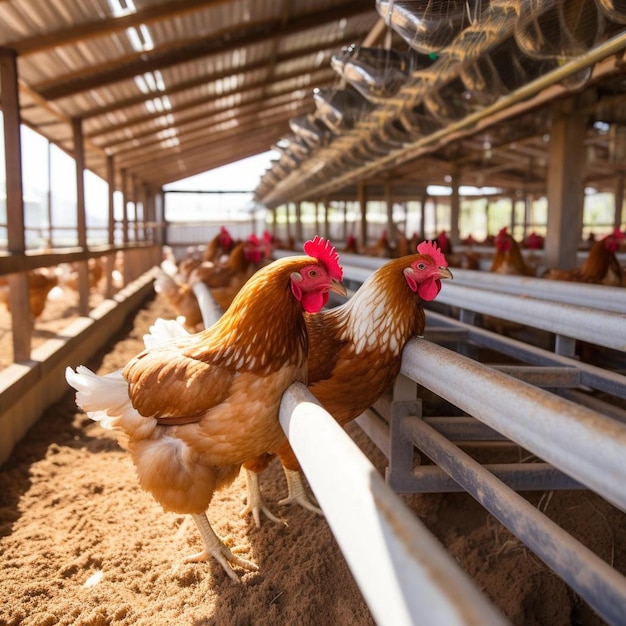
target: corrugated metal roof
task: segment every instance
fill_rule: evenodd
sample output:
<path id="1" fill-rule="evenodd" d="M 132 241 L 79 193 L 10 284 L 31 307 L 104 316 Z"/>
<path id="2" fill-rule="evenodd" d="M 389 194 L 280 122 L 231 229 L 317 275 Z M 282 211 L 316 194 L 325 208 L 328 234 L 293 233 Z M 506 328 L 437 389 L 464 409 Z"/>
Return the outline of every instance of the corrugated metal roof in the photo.
<path id="1" fill-rule="evenodd" d="M 311 89 L 320 84 L 332 84 L 340 79 L 329 66 L 330 56 L 345 44 L 364 39 L 378 19 L 374 4 L 355 1 L 310 0 L 294 3 L 283 0 L 161 0 L 16 0 L 0 2 L 0 46 L 17 51 L 22 120 L 70 153 L 74 152 L 71 119 L 80 119 L 85 140 L 87 166 L 106 179 L 106 158 L 112 155 L 120 187 L 122 169 L 141 182 L 156 187 L 269 149 L 280 136 L 289 131 L 288 120 L 293 116 L 314 111 Z"/>
<path id="2" fill-rule="evenodd" d="M 310 196 L 321 198 L 337 192 L 353 194 L 356 181 L 412 183 L 415 189 L 461 172 L 461 183 L 499 185 L 506 189 L 545 190 L 547 144 L 542 140 L 550 130 L 552 100 L 575 96 L 589 117 L 587 184 L 611 185 L 621 165 L 615 161 L 615 139 L 626 124 L 626 83 L 619 55 L 626 48 L 624 4 L 613 0 L 340 0 L 3 0 L 0 4 L 0 46 L 16 51 L 23 121 L 72 154 L 73 150 L 72 119 L 81 119 L 87 166 L 106 179 L 107 157 L 113 157 L 117 188 L 121 188 L 122 170 L 136 182 L 157 187 L 266 150 L 278 143 L 284 152 L 257 190 L 257 199 L 269 206 Z M 534 100 L 511 98 L 525 83 L 512 84 L 532 63 L 543 69 L 526 77 L 526 84 L 616 39 L 622 41 L 604 58 L 602 70 L 579 81 L 580 73 L 550 89 L 544 86 Z M 364 87 L 377 89 L 350 123 L 326 128 L 312 96 L 315 87 L 355 91 Z M 333 69 L 330 61 L 351 43 L 360 57 L 371 51 L 379 75 L 373 77 L 354 66 L 351 74 Z M 309 143 L 295 134 L 290 120 L 323 128 L 319 138 Z M 397 74 L 392 65 L 399 57 L 407 64 Z M 614 127 L 611 132 L 593 126 L 598 120 Z M 496 113 L 489 108 L 508 99 L 512 101 Z M 381 27 L 383 15 L 392 28 Z M 467 115 L 479 116 L 465 125 Z"/>

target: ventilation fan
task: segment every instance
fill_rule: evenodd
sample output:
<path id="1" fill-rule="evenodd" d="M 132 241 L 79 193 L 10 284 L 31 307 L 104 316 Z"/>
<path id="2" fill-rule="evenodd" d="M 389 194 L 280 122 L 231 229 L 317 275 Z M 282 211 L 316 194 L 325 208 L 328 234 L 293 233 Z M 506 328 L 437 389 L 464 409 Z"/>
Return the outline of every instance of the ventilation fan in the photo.
<path id="1" fill-rule="evenodd" d="M 395 94 L 406 81 L 410 73 L 410 57 L 394 50 L 388 50 L 380 48 L 369 48 L 353 45 L 343 49 L 341 53 L 332 56 L 330 66 L 360 93 L 371 102 L 377 103 Z"/>
<path id="2" fill-rule="evenodd" d="M 340 127 L 350 128 L 372 110 L 372 105 L 358 92 L 353 89 L 321 88 L 314 88 L 313 95 L 318 114 L 322 120 L 332 131 L 337 131 Z"/>
<path id="3" fill-rule="evenodd" d="M 376 0 L 376 9 L 387 25 L 400 35 L 413 49 L 425 54 L 434 53 L 449 45 L 462 30 L 479 18 L 481 10 L 490 4 L 484 0 Z"/>
<path id="4" fill-rule="evenodd" d="M 605 33 L 606 21 L 592 0 L 543 0 L 537 3 L 537 9 L 530 19 L 518 20 L 514 32 L 515 41 L 523 53 L 535 59 L 551 60 L 561 64 L 584 53 L 593 47 Z M 593 67 L 591 66 L 562 81 L 565 88 L 574 89 L 582 87 L 591 75 Z M 547 4 L 549 8 L 543 8 Z"/>

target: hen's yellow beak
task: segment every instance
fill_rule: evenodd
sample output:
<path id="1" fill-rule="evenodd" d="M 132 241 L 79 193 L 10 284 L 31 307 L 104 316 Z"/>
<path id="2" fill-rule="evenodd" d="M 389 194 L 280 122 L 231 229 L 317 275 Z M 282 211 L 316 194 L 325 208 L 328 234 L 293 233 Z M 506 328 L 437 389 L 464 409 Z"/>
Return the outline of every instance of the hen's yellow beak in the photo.
<path id="1" fill-rule="evenodd" d="M 332 279 L 328 290 L 343 296 L 347 296 L 347 291 L 344 285 L 339 280 Z"/>

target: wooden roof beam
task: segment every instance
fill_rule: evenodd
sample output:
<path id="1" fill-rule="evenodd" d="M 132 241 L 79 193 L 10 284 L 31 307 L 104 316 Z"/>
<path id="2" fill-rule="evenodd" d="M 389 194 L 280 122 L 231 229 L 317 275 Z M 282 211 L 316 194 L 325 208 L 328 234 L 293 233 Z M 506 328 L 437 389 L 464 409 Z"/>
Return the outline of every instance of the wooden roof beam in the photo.
<path id="1" fill-rule="evenodd" d="M 352 0 L 342 6 L 334 7 L 290 20 L 282 28 L 280 20 L 271 20 L 247 25 L 247 29 L 242 29 L 240 24 L 235 24 L 210 38 L 203 37 L 189 42 L 174 41 L 165 46 L 123 57 L 119 61 L 86 68 L 73 74 L 61 76 L 56 80 L 41 83 L 32 87 L 46 100 L 55 100 L 102 87 L 148 72 L 161 69 L 215 54 L 221 54 L 272 40 L 277 36 L 286 37 L 344 18 L 364 13 L 373 13 L 372 7 L 357 0 Z"/>

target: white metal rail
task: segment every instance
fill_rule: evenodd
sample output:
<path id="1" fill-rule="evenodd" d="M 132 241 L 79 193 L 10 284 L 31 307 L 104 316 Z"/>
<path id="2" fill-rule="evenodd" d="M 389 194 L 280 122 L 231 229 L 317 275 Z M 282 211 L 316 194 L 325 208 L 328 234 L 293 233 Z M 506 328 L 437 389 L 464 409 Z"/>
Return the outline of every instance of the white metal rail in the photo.
<path id="1" fill-rule="evenodd" d="M 351 439 L 302 384 L 296 383 L 282 397 L 280 420 L 327 520 L 377 624 L 395 626 L 422 624 L 447 626 L 470 624 L 478 626 L 504 624 L 504 620 L 479 591 L 437 540 L 405 506 Z"/>
<path id="2" fill-rule="evenodd" d="M 471 494 L 575 590 L 610 624 L 622 624 L 626 601 L 626 579 L 517 494 L 514 489 L 589 488 L 626 513 L 626 421 L 618 408 L 605 412 L 603 403 L 573 402 L 541 386 L 561 387 L 573 393 L 587 385 L 624 397 L 626 386 L 624 377 L 429 312 L 427 333 L 460 343 L 471 338 L 481 344 L 528 361 L 531 366 L 490 367 L 424 339 L 413 339 L 404 350 L 402 382 L 394 399 L 386 409 L 391 427 L 374 411 L 368 411 L 358 421 L 389 458 L 388 483 L 398 491 L 464 490 Z M 394 494 L 351 440 L 302 385 L 293 385 L 284 395 L 279 417 L 342 551 L 378 624 L 440 624 L 499 623 L 500 619 L 437 542 Z M 510 294 L 446 282 L 438 299 L 455 305 L 478 302 L 491 315 L 515 313 L 514 321 L 540 321 L 540 328 L 557 332 L 565 329 L 575 337 L 607 346 L 609 334 L 626 349 L 623 313 L 558 303 L 524 293 Z M 502 439 L 516 443 L 544 460 L 538 464 L 480 466 L 451 441 L 465 438 L 481 441 Z M 466 417 L 424 419 L 408 388 L 418 383 L 462 410 Z M 344 264 L 344 279 L 357 287 L 372 269 Z M 414 447 L 428 455 L 438 466 L 413 467 Z M 588 329 L 597 316 L 609 331 Z M 376 267 L 386 260 L 374 259 Z"/>
<path id="3" fill-rule="evenodd" d="M 351 439 L 302 384 L 293 384 L 285 394 L 281 403 L 280 420 L 342 552 L 377 623 L 383 626 L 407 626 L 418 623 L 446 626 L 494 626 L 507 623 L 440 544 L 398 497 Z M 205 328 L 219 320 L 221 312 L 204 283 L 196 282 L 192 286 L 202 312 Z"/>

